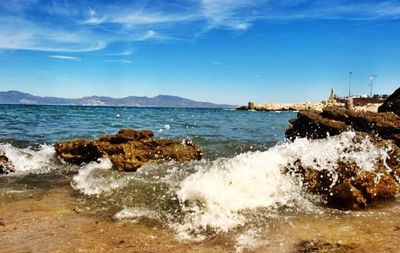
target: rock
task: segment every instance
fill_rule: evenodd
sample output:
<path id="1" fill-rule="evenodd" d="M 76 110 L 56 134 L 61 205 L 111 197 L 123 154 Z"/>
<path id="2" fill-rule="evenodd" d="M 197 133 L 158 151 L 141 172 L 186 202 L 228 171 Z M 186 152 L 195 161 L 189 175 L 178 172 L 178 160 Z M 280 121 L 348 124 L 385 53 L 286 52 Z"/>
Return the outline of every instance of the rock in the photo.
<path id="1" fill-rule="evenodd" d="M 11 163 L 10 165 L 9 159 L 4 155 L 6 154 L 0 153 L 0 175 L 4 174 L 8 174 L 14 172 L 14 168 L 13 170 Z"/>
<path id="2" fill-rule="evenodd" d="M 161 139 L 153 139 L 154 135 L 152 131 L 146 130 L 139 131 L 130 129 L 121 129 L 116 135 L 107 135 L 93 141 L 81 140 L 76 140 L 55 144 L 56 153 L 59 159 L 69 163 L 76 164 L 86 163 L 97 160 L 102 157 L 106 157 L 110 159 L 116 169 L 126 171 L 135 171 L 144 164 L 150 161 L 167 161 L 172 160 L 181 161 L 200 160 L 202 155 L 199 149 L 195 145 L 190 142 L 183 142 L 175 140 Z"/>
<path id="3" fill-rule="evenodd" d="M 296 246 L 296 251 L 294 252 L 305 253 L 314 253 L 329 252 L 346 253 L 355 252 L 355 246 L 353 245 L 348 245 L 340 243 L 332 243 L 325 241 L 315 239 L 313 240 L 303 240 L 297 243 Z"/>
<path id="4" fill-rule="evenodd" d="M 340 160 L 336 161 L 338 168 L 333 172 L 323 168 L 319 170 L 311 168 L 304 168 L 299 160 L 296 163 L 285 170 L 288 173 L 300 175 L 303 184 L 308 191 L 314 194 L 318 194 L 325 199 L 328 205 L 335 208 L 346 209 L 358 209 L 380 201 L 392 199 L 400 192 L 400 188 L 398 174 L 400 171 L 400 163 L 396 163 L 393 167 L 389 160 L 384 158 L 380 158 L 375 163 L 372 171 L 366 171 L 361 169 L 353 162 Z M 386 148 L 393 148 L 392 159 L 400 157 L 400 149 L 394 145 Z M 390 170 L 385 166 L 389 166 Z"/>
<path id="5" fill-rule="evenodd" d="M 58 158 L 66 162 L 78 165 L 82 163 L 88 163 L 92 161 L 96 161 L 104 155 L 103 153 L 95 143 L 85 140 L 72 140 L 74 141 L 69 141 L 62 143 L 58 143 L 54 145 Z"/>
<path id="6" fill-rule="evenodd" d="M 290 120 L 291 126 L 286 132 L 286 137 L 292 140 L 297 137 L 318 138 L 325 138 L 325 137 L 339 134 L 350 129 L 371 134 L 378 135 L 384 139 L 393 140 L 400 147 L 400 116 L 388 112 L 378 113 L 367 111 L 363 111 L 347 110 L 343 108 L 329 107 L 320 112 L 313 110 L 305 110 L 298 113 L 297 119 Z"/>
<path id="7" fill-rule="evenodd" d="M 322 116 L 321 112 L 314 110 L 303 110 L 298 113 L 297 119 L 290 120 L 291 125 L 285 134 L 287 138 L 292 140 L 298 137 L 304 138 L 306 137 L 314 139 L 317 138 L 324 138 L 330 135 L 336 135 L 348 130 L 349 126 L 345 123 L 339 120 L 336 120 L 325 118 Z"/>
<path id="8" fill-rule="evenodd" d="M 398 115 L 400 116 L 400 88 L 398 88 L 395 92 L 388 97 L 382 105 L 378 108 L 378 112 L 393 112 Z"/>
<path id="9" fill-rule="evenodd" d="M 326 137 L 339 134 L 349 129 L 356 130 L 356 134 L 350 149 L 345 152 L 351 152 L 357 149 L 357 144 L 361 143 L 362 139 L 368 138 L 375 146 L 388 153 L 387 157 L 383 156 L 374 161 L 373 170 L 369 171 L 362 170 L 354 162 L 338 159 L 336 162 L 338 166 L 335 173 L 322 168 L 318 170 L 314 170 L 311 168 L 303 168 L 301 161 L 297 161 L 293 166 L 285 171 L 300 174 L 304 184 L 308 191 L 322 196 L 330 206 L 338 208 L 353 209 L 362 208 L 380 200 L 393 199 L 400 191 L 400 149 L 399 145 L 400 117 L 392 113 L 384 113 L 358 112 L 341 108 L 327 108 L 320 112 L 312 110 L 302 111 L 298 113 L 298 118 L 290 121 L 292 126 L 286 131 L 286 136 L 291 139 L 298 137 L 305 137 L 313 139 Z"/>

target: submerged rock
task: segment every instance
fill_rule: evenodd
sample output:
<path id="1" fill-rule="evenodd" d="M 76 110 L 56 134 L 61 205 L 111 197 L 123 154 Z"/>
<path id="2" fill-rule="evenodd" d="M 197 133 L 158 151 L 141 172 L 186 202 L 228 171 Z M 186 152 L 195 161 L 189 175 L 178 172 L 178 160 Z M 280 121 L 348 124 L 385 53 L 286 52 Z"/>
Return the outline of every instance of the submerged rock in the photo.
<path id="1" fill-rule="evenodd" d="M 117 134 L 111 135 L 107 135 L 93 141 L 83 140 L 76 140 L 55 144 L 55 148 L 58 158 L 66 162 L 79 165 L 82 163 L 86 163 L 97 160 L 102 157 L 108 157 L 114 165 L 116 169 L 126 171 L 135 171 L 147 162 L 152 161 L 172 160 L 181 161 L 199 160 L 202 156 L 201 152 L 197 146 L 190 142 L 165 139 L 153 139 L 154 135 L 152 131 L 146 130 L 121 129 Z"/>
<path id="2" fill-rule="evenodd" d="M 339 252 L 343 253 L 350 252 L 355 252 L 355 246 L 353 245 L 348 245 L 340 243 L 333 243 L 325 241 L 315 239 L 313 240 L 303 240 L 297 243 L 296 246 L 296 252 L 301 253 L 311 253 L 332 252 Z"/>
<path id="3" fill-rule="evenodd" d="M 400 88 L 398 88 L 393 94 L 388 97 L 382 105 L 378 108 L 378 112 L 393 112 L 398 115 L 400 116 Z"/>

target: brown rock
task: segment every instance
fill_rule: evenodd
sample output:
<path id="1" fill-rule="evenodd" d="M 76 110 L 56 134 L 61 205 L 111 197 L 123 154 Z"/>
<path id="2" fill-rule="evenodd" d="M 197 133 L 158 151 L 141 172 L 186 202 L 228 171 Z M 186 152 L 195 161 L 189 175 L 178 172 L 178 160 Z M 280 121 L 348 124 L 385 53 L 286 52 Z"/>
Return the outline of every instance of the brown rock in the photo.
<path id="1" fill-rule="evenodd" d="M 393 112 L 398 115 L 400 116 L 400 88 L 398 88 L 395 92 L 388 97 L 382 105 L 378 108 L 378 112 Z"/>
<path id="2" fill-rule="evenodd" d="M 339 120 L 335 120 L 324 118 L 319 111 L 313 110 L 305 110 L 299 112 L 297 119 L 290 120 L 291 125 L 289 129 L 285 133 L 287 138 L 292 140 L 298 137 L 302 138 L 306 137 L 314 139 L 319 138 L 324 138 L 330 135 L 335 135 L 339 134 L 344 131 L 348 130 L 349 128 L 345 123 Z"/>
<path id="3" fill-rule="evenodd" d="M 305 137 L 314 139 L 317 138 L 325 138 L 325 137 L 339 134 L 344 131 L 351 129 L 358 131 L 380 136 L 385 139 L 394 140 L 397 145 L 400 146 L 400 117 L 392 113 L 377 113 L 364 111 L 347 110 L 343 108 L 330 107 L 332 108 L 325 108 L 322 112 L 311 110 L 300 111 L 296 119 L 290 120 L 291 126 L 285 133 L 287 138 L 292 140 L 298 137 Z"/>
<path id="4" fill-rule="evenodd" d="M 344 182 L 338 184 L 333 187 L 330 191 L 328 198 L 329 204 L 335 207 L 356 209 L 367 206 L 367 201 L 364 197 L 360 190 L 353 186 L 351 180 L 345 178 Z"/>
<path id="5" fill-rule="evenodd" d="M 329 252 L 346 253 L 355 252 L 355 246 L 353 245 L 349 245 L 338 243 L 332 243 L 325 241 L 315 239 L 313 240 L 303 240 L 297 243 L 296 246 L 296 251 L 294 252 L 305 253 L 316 253 Z"/>
<path id="6" fill-rule="evenodd" d="M 69 141 L 62 143 L 58 143 L 54 145 L 58 158 L 66 162 L 79 165 L 82 163 L 86 163 L 97 160 L 103 156 L 103 152 L 92 142 L 85 140 L 72 140 L 74 141 Z"/>
<path id="7" fill-rule="evenodd" d="M 14 171 L 10 163 L 9 164 L 9 159 L 4 155 L 6 154 L 0 153 L 0 175 L 3 174 L 8 174 L 14 172 Z"/>
<path id="8" fill-rule="evenodd" d="M 323 169 L 315 170 L 311 168 L 303 168 L 300 161 L 294 164 L 293 168 L 287 170 L 301 175 L 305 186 L 312 193 L 322 195 L 327 201 L 329 205 L 340 208 L 361 208 L 377 201 L 394 198 L 400 190 L 399 182 L 400 178 L 400 116 L 390 112 L 384 112 L 378 113 L 374 112 L 350 110 L 339 107 L 327 107 L 321 112 L 313 110 L 308 110 L 300 111 L 296 119 L 290 120 L 291 126 L 286 132 L 286 137 L 292 140 L 298 137 L 305 137 L 313 139 L 336 135 L 348 130 L 352 130 L 356 132 L 356 136 L 353 141 L 354 145 L 348 152 L 356 150 L 356 144 L 360 143 L 361 139 L 368 137 L 378 148 L 388 151 L 388 158 L 382 157 L 375 161 L 373 171 L 363 171 L 353 162 L 337 160 L 338 167 L 333 179 L 332 172 Z M 400 88 L 386 101 L 391 104 L 391 109 L 396 108 L 396 102 L 390 101 L 399 101 L 400 93 Z"/>
<path id="9" fill-rule="evenodd" d="M 60 159 L 70 163 L 76 164 L 87 163 L 102 157 L 108 157 L 114 165 L 116 169 L 126 171 L 135 171 L 144 164 L 151 161 L 167 161 L 172 160 L 181 161 L 200 160 L 202 155 L 199 149 L 191 143 L 173 140 L 157 139 L 153 139 L 154 133 L 148 130 L 143 130 L 139 131 L 130 129 L 121 129 L 116 135 L 107 135 L 93 141 L 82 140 L 70 141 L 55 145 L 57 155 Z"/>
<path id="10" fill-rule="evenodd" d="M 319 167 L 315 168 L 303 167 L 299 159 L 292 165 L 285 169 L 286 173 L 299 175 L 302 180 L 305 187 L 311 193 L 320 195 L 326 200 L 328 205 L 337 208 L 352 209 L 356 209 L 364 207 L 379 201 L 393 199 L 400 191 L 399 179 L 400 171 L 400 148 L 393 144 L 378 137 L 374 137 L 369 139 L 379 148 L 383 150 L 390 150 L 387 157 L 381 157 L 376 160 L 371 171 L 366 171 L 360 168 L 354 161 L 337 159 L 336 168 L 333 172 Z M 365 138 L 367 134 L 358 133 L 353 140 L 354 146 L 345 151 L 348 152 L 353 152 L 357 149 L 356 144 L 359 143 L 361 138 Z"/>
<path id="11" fill-rule="evenodd" d="M 119 130 L 118 134 L 112 135 L 107 135 L 100 138 L 99 141 L 105 142 L 109 142 L 111 144 L 119 144 L 126 143 L 130 141 L 142 141 L 146 142 L 147 141 L 151 141 L 154 135 L 152 131 L 148 130 L 143 130 L 139 131 L 131 129 L 122 129 L 120 130 Z"/>

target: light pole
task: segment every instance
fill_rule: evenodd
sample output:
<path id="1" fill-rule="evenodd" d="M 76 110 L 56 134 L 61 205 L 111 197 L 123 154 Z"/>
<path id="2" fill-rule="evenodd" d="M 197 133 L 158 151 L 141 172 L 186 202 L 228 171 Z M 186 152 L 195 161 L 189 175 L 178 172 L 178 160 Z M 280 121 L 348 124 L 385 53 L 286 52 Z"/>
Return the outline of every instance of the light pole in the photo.
<path id="1" fill-rule="evenodd" d="M 351 86 L 352 76 L 352 72 L 349 72 L 349 98 L 351 95 Z"/>
<path id="2" fill-rule="evenodd" d="M 371 74 L 369 77 L 370 81 L 370 85 L 369 83 L 370 89 L 370 98 L 372 98 L 372 94 L 373 80 L 378 77 L 377 76 L 376 74 Z"/>

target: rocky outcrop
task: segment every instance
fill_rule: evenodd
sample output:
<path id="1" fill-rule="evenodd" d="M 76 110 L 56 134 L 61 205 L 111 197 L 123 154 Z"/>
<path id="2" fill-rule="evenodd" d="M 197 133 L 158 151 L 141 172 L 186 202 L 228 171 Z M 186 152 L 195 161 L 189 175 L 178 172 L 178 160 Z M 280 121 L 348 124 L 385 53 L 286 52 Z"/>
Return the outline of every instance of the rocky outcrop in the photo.
<path id="1" fill-rule="evenodd" d="M 66 162 L 79 165 L 85 163 L 97 160 L 102 157 L 108 157 L 114 165 L 116 169 L 126 171 L 135 171 L 149 161 L 155 161 L 172 160 L 181 161 L 200 160 L 202 155 L 200 150 L 192 142 L 187 140 L 181 141 L 165 139 L 155 139 L 152 131 L 146 130 L 139 131 L 130 129 L 121 129 L 116 135 L 107 135 L 93 141 L 83 140 L 74 140 L 55 144 L 56 153 L 58 158 Z"/>
<path id="2" fill-rule="evenodd" d="M 400 88 L 398 88 L 393 94 L 389 96 L 383 104 L 378 108 L 378 112 L 393 112 L 398 115 L 400 116 Z"/>
<path id="3" fill-rule="evenodd" d="M 9 164 L 9 159 L 4 155 L 6 154 L 0 153 L 0 175 L 4 174 L 8 174 L 14 172 L 14 171 L 10 163 Z"/>
<path id="4" fill-rule="evenodd" d="M 322 112 L 311 110 L 300 111 L 297 118 L 290 120 L 291 126 L 286 132 L 286 138 L 293 140 L 298 137 L 316 139 L 336 135 L 349 130 L 355 131 L 356 134 L 352 145 L 353 149 L 357 149 L 363 139 L 368 138 L 375 146 L 384 151 L 388 155 L 382 155 L 374 161 L 373 169 L 369 171 L 361 169 L 356 163 L 338 158 L 336 162 L 338 166 L 335 172 L 321 168 L 317 170 L 305 167 L 299 161 L 288 170 L 301 176 L 304 184 L 309 191 L 323 196 L 329 205 L 340 208 L 360 208 L 381 200 L 394 198 L 400 192 L 400 117 L 390 112 L 377 113 L 364 111 L 347 110 L 343 108 L 325 108 Z M 351 148 L 346 152 L 352 152 Z"/>
<path id="5" fill-rule="evenodd" d="M 373 145 L 381 150 L 388 150 L 387 156 L 383 155 L 378 157 L 374 162 L 373 167 L 369 170 L 362 169 L 353 159 L 339 157 L 335 162 L 336 166 L 335 170 L 322 167 L 318 169 L 304 166 L 300 160 L 288 166 L 285 172 L 300 176 L 306 189 L 310 192 L 322 196 L 326 201 L 329 206 L 348 209 L 356 209 L 368 206 L 368 205 L 381 200 L 393 199 L 400 190 L 399 179 L 400 181 L 400 148 L 393 144 L 379 137 L 371 137 L 361 133 L 357 133 L 352 140 L 351 148 L 345 150 L 344 157 L 348 154 L 355 154 L 360 147 L 358 145 L 367 138 Z"/>
<path id="6" fill-rule="evenodd" d="M 325 137 L 339 134 L 350 129 L 379 136 L 384 139 L 393 140 L 400 147 L 400 116 L 387 112 L 381 113 L 377 113 L 366 111 L 347 110 L 343 108 L 333 108 L 326 108 L 321 112 L 313 110 L 308 110 L 300 111 L 296 119 L 290 120 L 291 125 L 286 132 L 286 137 L 293 140 L 297 137 L 318 138 L 325 138 Z"/>

